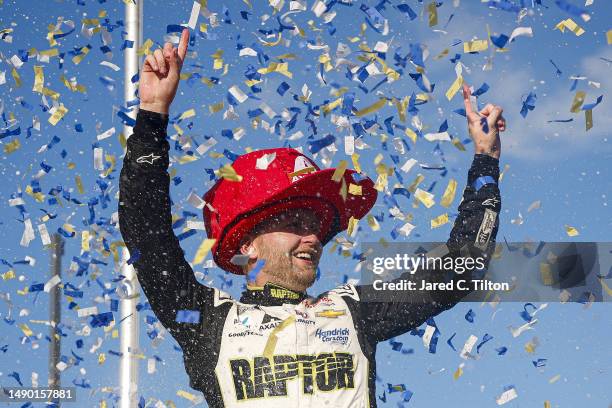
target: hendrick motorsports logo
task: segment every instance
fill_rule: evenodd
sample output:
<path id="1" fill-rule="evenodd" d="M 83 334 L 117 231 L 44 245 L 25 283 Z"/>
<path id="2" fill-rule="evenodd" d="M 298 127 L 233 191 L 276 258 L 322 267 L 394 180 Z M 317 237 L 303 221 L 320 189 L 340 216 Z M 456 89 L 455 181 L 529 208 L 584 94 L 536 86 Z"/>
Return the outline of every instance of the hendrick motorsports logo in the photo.
<path id="1" fill-rule="evenodd" d="M 327 330 L 321 330 L 320 328 L 315 331 L 315 336 L 325 343 L 335 343 L 345 345 L 348 343 L 349 336 L 350 330 L 347 328 L 338 328 Z"/>

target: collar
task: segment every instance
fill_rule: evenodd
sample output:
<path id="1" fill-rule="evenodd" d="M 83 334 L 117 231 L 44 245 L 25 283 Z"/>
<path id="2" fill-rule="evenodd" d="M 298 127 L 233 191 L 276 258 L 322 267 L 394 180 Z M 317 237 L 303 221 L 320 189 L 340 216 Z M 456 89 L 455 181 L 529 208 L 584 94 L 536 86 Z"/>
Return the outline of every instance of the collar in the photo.
<path id="1" fill-rule="evenodd" d="M 266 283 L 264 287 L 247 286 L 247 290 L 243 292 L 240 301 L 247 304 L 257 304 L 265 306 L 276 306 L 284 304 L 298 304 L 308 297 L 307 293 L 294 291 L 272 283 Z"/>

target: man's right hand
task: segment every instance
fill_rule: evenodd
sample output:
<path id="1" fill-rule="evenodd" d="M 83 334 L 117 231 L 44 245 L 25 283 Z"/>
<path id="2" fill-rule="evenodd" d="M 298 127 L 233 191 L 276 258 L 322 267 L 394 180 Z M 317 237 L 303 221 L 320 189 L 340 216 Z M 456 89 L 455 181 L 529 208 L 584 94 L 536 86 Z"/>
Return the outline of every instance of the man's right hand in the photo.
<path id="1" fill-rule="evenodd" d="M 164 114 L 168 114 L 170 106 L 175 96 L 179 82 L 180 72 L 184 61 L 188 46 L 189 38 L 189 29 L 184 29 L 181 36 L 178 48 L 174 48 L 170 42 L 165 43 L 163 50 L 159 49 L 146 56 L 140 75 L 139 86 L 140 108 L 146 110 Z"/>
<path id="2" fill-rule="evenodd" d="M 501 142 L 499 133 L 505 131 L 506 127 L 506 121 L 502 115 L 503 109 L 499 106 L 488 103 L 481 111 L 474 111 L 470 101 L 471 92 L 467 84 L 463 84 L 463 94 L 469 133 L 474 143 L 475 151 L 476 154 L 485 154 L 499 160 L 501 152 Z"/>

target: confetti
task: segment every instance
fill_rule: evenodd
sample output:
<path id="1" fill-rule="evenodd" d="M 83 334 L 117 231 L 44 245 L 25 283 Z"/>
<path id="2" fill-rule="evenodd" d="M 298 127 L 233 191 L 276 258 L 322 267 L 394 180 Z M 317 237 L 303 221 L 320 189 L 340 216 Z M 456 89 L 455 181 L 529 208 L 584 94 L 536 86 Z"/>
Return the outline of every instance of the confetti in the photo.
<path id="1" fill-rule="evenodd" d="M 435 204 L 434 199 L 434 195 L 426 191 L 422 190 L 419 188 L 417 188 L 414 194 L 416 199 L 423 204 L 426 208 L 430 208 Z M 439 222 L 443 221 L 443 219 L 441 215 L 440 218 Z M 432 229 L 433 227 L 433 223 L 434 221 L 432 219 Z M 448 216 L 445 221 L 448 222 Z"/>
<path id="2" fill-rule="evenodd" d="M 515 388 L 511 387 L 503 392 L 501 395 L 496 398 L 496 402 L 498 405 L 502 405 L 513 400 L 518 397 L 518 395 Z"/>
<path id="3" fill-rule="evenodd" d="M 568 18 L 568 19 L 560 21 L 555 27 L 555 29 L 557 29 L 563 33 L 564 33 L 566 28 L 571 31 L 577 36 L 581 36 L 586 31 L 579 26 L 570 18 Z"/>
<path id="4" fill-rule="evenodd" d="M 579 231 L 574 227 L 567 225 L 565 225 L 565 230 L 567 235 L 570 237 L 578 236 L 579 235 Z"/>

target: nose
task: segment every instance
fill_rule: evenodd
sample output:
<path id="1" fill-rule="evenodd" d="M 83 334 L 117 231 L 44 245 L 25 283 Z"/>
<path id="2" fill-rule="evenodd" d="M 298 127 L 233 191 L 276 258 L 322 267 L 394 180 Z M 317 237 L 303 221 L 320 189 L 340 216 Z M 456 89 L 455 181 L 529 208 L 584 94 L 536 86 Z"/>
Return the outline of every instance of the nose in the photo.
<path id="1" fill-rule="evenodd" d="M 306 235 L 301 238 L 301 242 L 304 244 L 308 244 L 317 247 L 317 249 L 322 246 L 320 241 L 317 235 L 313 233 L 312 234 Z"/>

